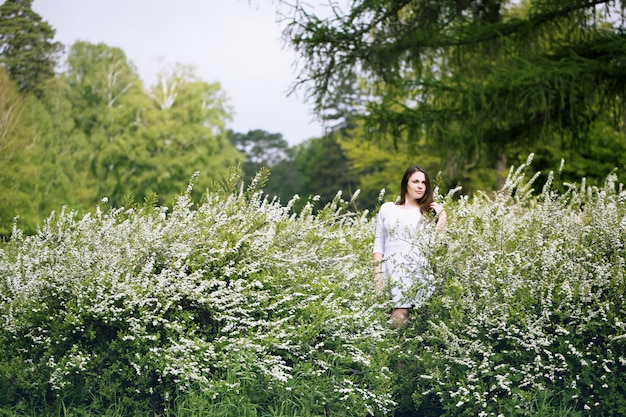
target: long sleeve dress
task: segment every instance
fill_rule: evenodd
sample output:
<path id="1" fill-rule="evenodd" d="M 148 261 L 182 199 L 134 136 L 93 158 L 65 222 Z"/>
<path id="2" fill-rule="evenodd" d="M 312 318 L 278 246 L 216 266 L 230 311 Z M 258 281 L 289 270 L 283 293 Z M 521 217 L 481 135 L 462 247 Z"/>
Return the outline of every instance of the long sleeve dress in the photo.
<path id="1" fill-rule="evenodd" d="M 382 205 L 379 211 L 376 222 L 376 231 L 373 249 L 373 253 L 383 253 L 382 268 L 383 276 L 390 285 L 391 291 L 391 298 L 397 308 L 409 308 L 418 306 L 432 295 L 432 284 L 433 275 L 428 260 L 423 251 L 430 241 L 431 231 L 418 208 L 407 209 L 392 202 L 387 202 Z"/>

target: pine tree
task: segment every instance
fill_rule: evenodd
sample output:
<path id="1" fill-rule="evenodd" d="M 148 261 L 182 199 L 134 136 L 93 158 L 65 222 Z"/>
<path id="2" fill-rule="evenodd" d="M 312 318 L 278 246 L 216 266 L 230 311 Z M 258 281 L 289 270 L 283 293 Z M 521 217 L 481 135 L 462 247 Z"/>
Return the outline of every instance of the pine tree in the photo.
<path id="1" fill-rule="evenodd" d="M 460 171 L 492 169 L 496 166 L 505 167 L 514 162 L 510 156 L 522 154 L 547 141 L 571 150 L 586 140 L 589 130 L 598 119 L 614 114 L 616 132 L 623 125 L 626 84 L 626 29 L 622 1 L 597 0 L 527 1 L 479 0 L 355 0 L 343 10 L 338 2 L 331 3 L 332 11 L 324 18 L 304 2 L 297 2 L 285 35 L 304 59 L 298 83 L 307 86 L 320 113 L 329 118 L 357 105 L 367 121 L 366 130 L 377 135 L 391 132 L 396 137 L 416 141 L 425 136 L 440 150 L 443 158 Z"/>
<path id="2" fill-rule="evenodd" d="M 0 7 L 0 64 L 4 66 L 17 85 L 21 92 L 30 92 L 41 98 L 45 82 L 54 77 L 54 71 L 58 56 L 62 51 L 62 44 L 53 41 L 55 30 L 36 13 L 32 9 L 33 0 L 6 0 Z"/>

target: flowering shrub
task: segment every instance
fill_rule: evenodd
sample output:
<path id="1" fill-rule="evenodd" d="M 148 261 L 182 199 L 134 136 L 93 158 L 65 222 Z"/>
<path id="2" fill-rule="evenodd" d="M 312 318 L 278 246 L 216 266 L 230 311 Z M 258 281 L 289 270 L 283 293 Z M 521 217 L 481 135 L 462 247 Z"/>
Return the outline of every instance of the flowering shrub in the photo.
<path id="1" fill-rule="evenodd" d="M 557 415 L 587 415 L 620 416 L 626 415 L 626 317 L 625 291 L 626 233 L 626 191 L 614 174 L 609 175 L 603 188 L 570 186 L 566 193 L 552 191 L 552 176 L 539 196 L 533 196 L 531 185 L 536 177 L 524 183 L 524 166 L 511 172 L 504 188 L 494 196 L 478 195 L 471 199 L 461 198 L 457 207 L 450 213 L 448 233 L 431 255 L 437 270 L 438 290 L 425 311 L 408 332 L 404 349 L 399 350 L 414 380 L 410 391 L 416 407 L 425 415 L 466 416 Z M 536 399 L 546 398 L 540 413 Z"/>
<path id="2" fill-rule="evenodd" d="M 387 323 L 389 305 L 372 295 L 372 265 L 373 215 L 348 213 L 339 195 L 333 203 L 314 214 L 312 201 L 296 216 L 291 209 L 295 200 L 284 205 L 262 197 L 263 171 L 248 189 L 239 188 L 236 175 L 207 191 L 204 202 L 195 206 L 187 189 L 171 211 L 148 202 L 141 207 L 111 208 L 104 205 L 93 215 L 80 216 L 70 211 L 51 216 L 36 236 L 24 236 L 17 227 L 0 252 L 0 404 L 44 408 L 47 403 L 89 407 L 91 414 L 103 415 L 112 407 L 123 415 L 264 416 L 326 415 L 339 416 L 525 416 L 626 415 L 625 389 L 626 353 L 625 259 L 626 255 L 626 190 L 611 173 L 603 187 L 571 186 L 564 194 L 553 191 L 551 177 L 539 195 L 532 194 L 533 177 L 527 182 L 523 176 L 528 164 L 512 171 L 504 188 L 493 196 L 482 194 L 453 201 L 454 190 L 443 197 L 448 215 L 448 229 L 435 243 L 429 256 L 435 269 L 435 290 L 430 300 L 414 312 L 407 328 L 397 331 Z"/>
<path id="3" fill-rule="evenodd" d="M 42 404 L 59 399 L 68 404 L 100 404 L 103 410 L 113 405 L 125 415 L 167 412 L 171 405 L 201 394 L 207 407 L 247 399 L 248 405 L 264 411 L 287 407 L 296 414 L 347 415 L 384 414 L 393 406 L 385 355 L 378 352 L 388 330 L 369 293 L 371 254 L 362 244 L 373 239 L 368 217 L 343 212 L 340 198 L 314 216 L 311 202 L 298 217 L 291 213 L 291 205 L 265 199 L 259 189 L 266 173 L 261 173 L 246 191 L 236 186 L 238 177 L 225 178 L 223 189 L 208 190 L 204 202 L 194 208 L 189 188 L 171 211 L 148 204 L 140 208 L 99 208 L 95 214 L 80 217 L 73 211 L 51 216 L 35 236 L 24 236 L 17 228 L 0 256 L 0 346 L 0 380 L 3 404 L 15 404 L 21 398 L 39 399 Z"/>

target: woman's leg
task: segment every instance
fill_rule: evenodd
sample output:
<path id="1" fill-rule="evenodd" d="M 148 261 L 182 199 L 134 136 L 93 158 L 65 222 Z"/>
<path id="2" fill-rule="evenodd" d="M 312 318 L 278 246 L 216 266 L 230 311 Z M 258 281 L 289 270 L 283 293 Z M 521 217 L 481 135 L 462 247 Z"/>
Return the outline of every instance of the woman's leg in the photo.
<path id="1" fill-rule="evenodd" d="M 390 316 L 392 322 L 396 327 L 398 329 L 404 328 L 408 322 L 409 318 L 409 308 L 394 308 L 391 313 L 391 318 Z"/>

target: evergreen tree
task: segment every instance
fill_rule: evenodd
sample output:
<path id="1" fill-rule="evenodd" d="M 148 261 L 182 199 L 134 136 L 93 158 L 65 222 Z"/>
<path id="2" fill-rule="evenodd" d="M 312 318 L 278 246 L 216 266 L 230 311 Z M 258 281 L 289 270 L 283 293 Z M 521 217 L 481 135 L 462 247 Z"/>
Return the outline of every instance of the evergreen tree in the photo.
<path id="1" fill-rule="evenodd" d="M 287 159 L 287 151 L 289 147 L 288 143 L 280 133 L 271 133 L 260 129 L 256 129 L 245 133 L 240 133 L 229 130 L 227 133 L 228 140 L 234 147 L 246 157 L 242 167 L 245 179 L 249 180 L 255 176 L 261 167 L 271 167 L 275 165 L 279 162 Z"/>
<path id="2" fill-rule="evenodd" d="M 45 83 L 54 77 L 54 69 L 59 55 L 62 50 L 62 44 L 53 41 L 55 30 L 36 13 L 32 9 L 33 0 L 6 0 L 0 6 L 0 62 L 7 70 L 22 92 L 29 92 L 41 97 L 43 93 Z"/>
<path id="3" fill-rule="evenodd" d="M 615 114 L 613 128 L 618 132 L 623 121 L 624 92 L 626 88 L 626 41 L 623 6 L 620 1 L 584 0 L 545 1 L 457 0 L 426 1 L 412 0 L 356 0 L 345 10 L 335 2 L 329 17 L 323 18 L 315 14 L 305 2 L 297 2 L 285 35 L 305 60 L 298 82 L 309 86 L 318 110 L 329 118 L 357 105 L 367 121 L 366 132 L 377 135 L 389 133 L 414 141 L 425 135 L 457 173 L 473 171 L 473 181 L 478 182 L 497 166 L 504 170 L 517 156 L 549 141 L 563 149 L 577 149 L 585 140 L 594 121 L 608 114 Z"/>
<path id="4" fill-rule="evenodd" d="M 290 201 L 296 194 L 299 195 L 303 192 L 302 174 L 298 169 L 298 164 L 294 156 L 293 147 L 287 150 L 289 156 L 285 159 L 279 161 L 271 167 L 269 178 L 263 190 L 265 194 L 272 198 L 276 197 L 284 204 Z"/>
<path id="5" fill-rule="evenodd" d="M 255 129 L 243 134 L 229 130 L 227 136 L 230 143 L 240 152 L 244 155 L 245 159 L 242 165 L 244 181 L 251 181 L 262 168 L 269 168 L 270 175 L 263 189 L 264 193 L 271 198 L 278 197 L 284 204 L 292 199 L 295 194 L 299 194 L 302 190 L 302 181 L 301 174 L 298 168 L 294 153 L 294 148 L 290 148 L 288 143 L 281 133 L 272 133 L 259 129 Z"/>
<path id="6" fill-rule="evenodd" d="M 330 134 L 320 138 L 313 138 L 295 147 L 295 156 L 298 169 L 302 177 L 302 197 L 305 199 L 311 196 L 319 195 L 319 207 L 323 206 L 334 199 L 338 192 L 342 193 L 342 199 L 349 199 L 359 187 L 358 179 L 351 174 L 348 165 L 348 159 L 342 150 L 335 134 Z"/>

